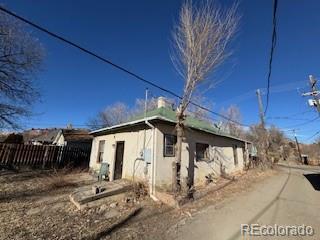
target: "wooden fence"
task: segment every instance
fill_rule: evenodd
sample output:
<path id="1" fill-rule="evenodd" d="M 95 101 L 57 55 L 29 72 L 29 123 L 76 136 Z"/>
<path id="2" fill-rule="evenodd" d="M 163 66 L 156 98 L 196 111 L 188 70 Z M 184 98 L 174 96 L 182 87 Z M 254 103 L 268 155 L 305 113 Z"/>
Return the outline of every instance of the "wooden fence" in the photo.
<path id="1" fill-rule="evenodd" d="M 65 146 L 45 145 L 35 145 L 13 144 L 0 144 L 0 165 L 23 166 L 30 166 L 46 168 L 50 168 L 55 167 L 57 168 L 66 166 L 75 167 L 80 166 L 87 167 L 89 163 L 91 148 L 85 149 Z"/>

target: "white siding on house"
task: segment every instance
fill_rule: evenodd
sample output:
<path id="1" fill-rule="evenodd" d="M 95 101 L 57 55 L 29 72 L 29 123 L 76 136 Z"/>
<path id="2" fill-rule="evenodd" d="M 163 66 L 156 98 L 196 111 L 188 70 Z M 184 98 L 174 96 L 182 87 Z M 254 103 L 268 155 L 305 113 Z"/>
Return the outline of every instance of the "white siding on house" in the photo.
<path id="1" fill-rule="evenodd" d="M 189 168 L 189 164 L 194 164 L 194 185 L 202 185 L 205 181 L 208 174 L 214 174 L 217 176 L 221 175 L 221 170 L 224 169 L 226 173 L 232 173 L 243 170 L 244 164 L 244 157 L 242 151 L 242 146 L 244 149 L 244 143 L 240 141 L 233 139 L 188 129 L 185 132 L 185 140 L 183 141 L 182 148 L 181 177 L 185 182 L 188 175 L 188 169 L 191 170 L 192 167 Z M 172 163 L 176 157 L 164 157 L 163 154 L 164 134 L 170 134 L 174 133 L 174 126 L 170 126 L 165 124 L 159 124 L 158 129 L 159 133 L 157 139 L 157 146 L 158 148 L 157 153 L 156 184 L 158 188 L 169 189 L 172 178 Z M 211 158 L 210 161 L 196 161 L 196 143 L 205 143 L 209 145 Z M 237 145 L 238 161 L 238 166 L 234 165 L 233 145 Z M 193 173 L 190 170 L 189 175 Z"/>
<path id="2" fill-rule="evenodd" d="M 116 150 L 116 144 L 119 140 L 124 142 L 124 150 L 123 163 L 122 178 L 126 178 L 132 180 L 133 172 L 135 163 L 135 179 L 147 180 L 150 173 L 151 166 L 140 160 L 134 161 L 141 156 L 141 152 L 143 148 L 144 130 L 138 130 L 136 131 L 124 132 L 118 133 L 95 137 L 92 143 L 92 147 L 90 161 L 90 168 L 95 170 L 99 169 L 100 165 L 97 161 L 98 148 L 100 140 L 105 140 L 105 143 L 103 161 L 109 163 L 110 175 L 110 179 L 113 180 L 114 178 L 115 154 Z M 151 149 L 152 145 L 152 130 L 148 129 L 146 132 L 146 147 Z M 148 174 L 145 177 L 144 170 L 146 165 Z"/>
<path id="3" fill-rule="evenodd" d="M 192 174 L 193 165 L 194 163 L 194 182 L 196 186 L 204 183 L 208 174 L 214 174 L 218 177 L 223 170 L 227 173 L 232 173 L 243 170 L 244 164 L 244 157 L 242 148 L 246 145 L 244 142 L 234 139 L 189 129 L 185 131 L 186 136 L 183 142 L 182 151 L 181 176 L 183 181 Z M 95 137 L 92 143 L 92 147 L 90 164 L 90 168 L 98 170 L 100 165 L 97 161 L 98 148 L 100 140 L 105 140 L 105 145 L 103 161 L 109 163 L 110 167 L 110 179 L 114 180 L 114 170 L 116 141 L 124 141 L 124 156 L 122 177 L 132 180 L 134 163 L 137 158 L 141 157 L 140 153 L 143 149 L 144 130 L 140 128 L 135 130 L 109 134 Z M 151 185 L 152 167 L 154 170 L 153 177 L 156 188 L 166 190 L 171 189 L 172 175 L 172 163 L 176 157 L 164 157 L 164 134 L 168 134 L 175 135 L 175 127 L 167 124 L 157 123 L 155 130 L 155 139 L 154 150 L 155 158 L 154 165 L 138 160 L 135 165 L 135 179 L 148 181 Z M 203 143 L 209 145 L 210 153 L 210 157 L 209 161 L 196 161 L 196 143 Z M 146 148 L 151 149 L 151 155 L 153 150 L 152 128 L 146 131 Z M 234 160 L 233 145 L 237 145 L 238 164 L 235 167 Z M 144 174 L 145 165 L 147 168 L 147 175 Z"/>

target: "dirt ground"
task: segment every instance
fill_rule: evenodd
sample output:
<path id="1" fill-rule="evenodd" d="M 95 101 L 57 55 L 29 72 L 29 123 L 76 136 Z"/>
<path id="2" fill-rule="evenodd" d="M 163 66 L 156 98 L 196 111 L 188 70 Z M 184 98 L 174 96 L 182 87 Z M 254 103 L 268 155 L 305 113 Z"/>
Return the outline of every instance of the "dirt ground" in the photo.
<path id="1" fill-rule="evenodd" d="M 92 178 L 86 173 L 73 173 L 69 174 L 64 172 L 58 173 L 43 171 L 31 170 L 33 171 L 24 171 L 17 173 L 5 171 L 0 171 L 0 239 L 92 239 L 95 232 L 107 229 L 128 213 L 133 209 L 132 204 L 120 202 L 117 206 L 112 207 L 103 205 L 96 208 L 92 208 L 88 210 L 80 211 L 69 201 L 69 194 L 78 187 L 92 183 Z"/>
<path id="2" fill-rule="evenodd" d="M 227 201 L 240 194 L 253 188 L 255 184 L 260 182 L 267 178 L 271 177 L 279 173 L 274 170 L 269 170 L 261 171 L 257 169 L 254 169 L 240 175 L 236 176 L 236 180 L 232 181 L 225 185 L 225 179 L 220 179 L 221 184 L 223 187 L 197 200 L 189 202 L 178 209 L 175 209 L 167 207 L 162 204 L 147 204 L 143 207 L 141 212 L 121 227 L 112 232 L 113 233 L 102 239 L 114 239 L 118 240 L 123 239 L 146 239 L 161 240 L 176 239 L 177 232 L 180 227 L 185 224 L 186 220 L 193 217 L 193 214 L 210 205 L 213 205 L 219 208 Z"/>
<path id="3" fill-rule="evenodd" d="M 196 201 L 191 202 L 178 209 L 174 209 L 146 198 L 141 199 L 134 203 L 130 201 L 122 201 L 112 205 L 104 205 L 86 210 L 80 211 L 69 201 L 69 194 L 77 188 L 93 182 L 92 178 L 86 173 L 58 173 L 36 170 L 28 170 L 17 173 L 6 171 L 0 171 L 0 239 L 167 239 L 174 238 L 175 232 L 186 219 L 203 207 L 223 202 L 224 199 L 230 198 L 240 192 L 248 190 L 254 183 L 274 174 L 271 170 L 263 172 L 256 170 L 251 170 L 226 186 Z M 123 220 L 137 208 L 141 209 L 133 217 L 123 223 Z M 100 231 L 105 234 L 96 236 Z"/>
<path id="4" fill-rule="evenodd" d="M 222 240 L 249 239 L 276 240 L 281 239 L 285 240 L 302 239 L 308 239 L 313 240 L 320 239 L 320 217 L 319 219 L 320 206 L 319 202 L 320 196 L 320 168 L 308 166 L 288 164 L 277 165 L 277 174 L 254 185 L 247 191 L 225 200 L 220 203 L 209 206 L 198 211 L 183 224 L 179 225 L 178 232 L 173 235 L 175 240 L 205 240 L 209 239 Z M 241 231 L 241 224 L 246 224 L 260 226 L 269 226 L 266 228 L 275 230 L 262 233 L 258 231 L 249 232 Z M 298 230 L 296 234 L 292 231 L 284 231 L 281 233 L 275 226 L 303 226 L 308 226 L 308 233 Z"/>

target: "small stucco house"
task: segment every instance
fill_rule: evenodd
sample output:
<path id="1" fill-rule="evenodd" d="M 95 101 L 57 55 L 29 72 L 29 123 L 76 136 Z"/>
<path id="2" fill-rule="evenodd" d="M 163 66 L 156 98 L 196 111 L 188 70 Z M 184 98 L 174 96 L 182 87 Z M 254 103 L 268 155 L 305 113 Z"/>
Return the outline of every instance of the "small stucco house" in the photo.
<path id="1" fill-rule="evenodd" d="M 171 189 L 172 173 L 172 163 L 175 158 L 175 151 L 176 135 L 175 131 L 176 115 L 172 108 L 164 103 L 163 99 L 159 99 L 158 104 L 158 108 L 148 112 L 145 116 L 138 117 L 128 122 L 121 124 L 96 130 L 90 133 L 94 136 L 92 144 L 92 148 L 90 160 L 90 168 L 95 171 L 99 170 L 101 162 L 107 162 L 109 165 L 109 179 L 112 180 L 123 178 L 145 181 L 150 185 L 150 193 L 154 195 L 157 190 L 166 190 Z M 245 162 L 248 158 L 247 141 L 233 137 L 222 132 L 212 124 L 187 116 L 186 121 L 185 137 L 183 141 L 182 159 L 181 166 L 181 177 L 182 181 L 193 180 L 195 186 L 204 184 L 209 176 L 213 175 L 218 176 L 223 173 L 230 174 L 243 170 Z"/>

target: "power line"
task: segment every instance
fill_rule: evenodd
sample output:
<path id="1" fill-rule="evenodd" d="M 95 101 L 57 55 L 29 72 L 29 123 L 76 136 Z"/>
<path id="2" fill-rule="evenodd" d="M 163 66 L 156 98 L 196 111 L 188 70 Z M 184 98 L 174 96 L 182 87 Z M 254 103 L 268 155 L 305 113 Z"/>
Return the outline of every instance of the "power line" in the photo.
<path id="1" fill-rule="evenodd" d="M 311 110 L 308 110 L 301 112 L 290 115 L 287 117 L 293 117 L 299 115 L 305 114 L 306 113 L 313 112 L 313 109 L 309 109 Z"/>
<path id="2" fill-rule="evenodd" d="M 284 117 L 277 116 L 275 117 L 267 117 L 266 119 L 282 120 L 286 120 L 301 121 L 308 121 L 308 119 L 302 118 L 298 118 Z"/>
<path id="3" fill-rule="evenodd" d="M 307 141 L 313 138 L 319 134 L 320 134 L 320 130 L 318 131 L 314 134 L 308 138 L 304 140 Z"/>
<path id="4" fill-rule="evenodd" d="M 298 81 L 288 83 L 270 86 L 269 92 L 272 93 L 279 93 L 291 91 L 297 89 L 297 85 L 306 81 Z M 247 100 L 251 98 L 255 97 L 256 88 L 248 91 L 234 97 L 229 98 L 226 100 L 221 101 L 223 102 L 218 102 L 215 104 L 222 105 L 226 103 L 237 101 L 237 103 Z M 267 89 L 268 88 L 260 88 L 262 96 L 263 95 L 264 95 Z"/>
<path id="5" fill-rule="evenodd" d="M 91 123 L 85 124 L 75 124 L 71 122 L 65 123 L 52 123 L 36 122 L 28 122 L 24 124 L 26 125 L 30 125 L 47 126 L 67 126 L 68 124 L 72 124 L 70 125 L 80 127 L 84 127 L 89 126 L 87 127 L 94 126 L 99 126 L 103 127 L 105 125 L 101 124 L 89 124 Z"/>
<path id="6" fill-rule="evenodd" d="M 270 87 L 270 82 L 272 70 L 273 55 L 275 47 L 276 47 L 277 37 L 276 26 L 277 28 L 277 8 L 278 2 L 279 1 L 275 0 L 273 2 L 273 28 L 272 35 L 271 48 L 270 53 L 268 70 L 267 85 L 267 96 L 266 105 L 264 113 L 265 116 L 266 114 L 268 109 L 269 103 L 269 99 L 270 91 L 269 93 Z"/>
<path id="7" fill-rule="evenodd" d="M 320 116 L 317 116 L 316 118 L 308 120 L 307 122 L 302 123 L 286 127 L 284 128 L 294 128 L 300 126 L 306 125 L 311 123 L 315 121 L 320 118 Z"/>
<path id="8" fill-rule="evenodd" d="M 182 99 L 182 97 L 177 94 L 176 93 L 161 86 L 153 82 L 148 80 L 141 76 L 115 63 L 85 48 L 61 36 L 54 33 L 43 27 L 30 21 L 25 18 L 20 16 L 1 6 L 0 5 L 0 10 L 8 14 L 13 17 L 14 17 L 25 23 L 61 41 L 78 49 L 83 52 L 92 56 L 116 68 L 121 71 L 122 71 L 143 82 L 171 95 L 180 99 Z M 203 110 L 204 110 L 229 121 L 242 126 L 250 126 L 247 124 L 243 124 L 223 115 L 213 111 L 194 102 L 190 101 L 190 105 L 191 104 Z"/>
<path id="9" fill-rule="evenodd" d="M 152 82 L 147 80 L 140 76 L 121 66 L 117 64 L 116 64 L 109 60 L 91 51 L 86 49 L 78 44 L 75 43 L 46 29 L 14 13 L 0 6 L 0 10 L 20 20 L 49 35 L 70 45 L 94 57 L 106 63 L 111 65 L 116 68 L 148 84 L 172 95 L 176 97 L 180 97 L 178 95 L 173 92 L 158 85 Z"/>

